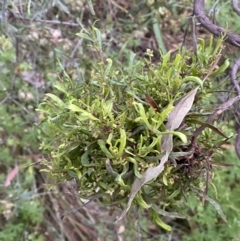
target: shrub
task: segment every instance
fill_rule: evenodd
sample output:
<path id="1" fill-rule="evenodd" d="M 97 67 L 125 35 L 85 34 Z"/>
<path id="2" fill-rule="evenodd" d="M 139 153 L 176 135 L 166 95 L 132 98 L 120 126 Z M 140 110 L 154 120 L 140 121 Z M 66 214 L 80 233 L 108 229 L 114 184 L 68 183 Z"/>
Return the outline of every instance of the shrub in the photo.
<path id="1" fill-rule="evenodd" d="M 99 30 L 94 27 L 90 30 L 86 30 L 78 35 L 91 42 L 90 48 L 98 53 L 99 59 L 93 66 L 90 78 L 80 83 L 73 82 L 67 74 L 54 85 L 59 94 L 48 93 L 38 109 L 43 120 L 38 125 L 42 140 L 41 148 L 49 155 L 50 160 L 45 160 L 45 169 L 51 176 L 59 181 L 69 180 L 73 178 L 77 180 L 80 197 L 87 199 L 101 197 L 102 202 L 117 206 L 126 205 L 120 219 L 126 214 L 132 203 L 137 206 L 151 210 L 152 217 L 157 224 L 165 229 L 170 231 L 170 227 L 161 221 L 159 214 L 164 216 L 184 218 L 186 214 L 181 213 L 181 207 L 184 203 L 184 197 L 193 191 L 205 199 L 206 195 L 205 191 L 200 190 L 206 182 L 204 167 L 208 171 L 210 158 L 217 152 L 221 145 L 227 137 L 216 127 L 206 122 L 206 117 L 212 108 L 208 99 L 214 99 L 214 93 L 216 89 L 221 87 L 222 83 L 217 86 L 212 84 L 207 78 L 212 79 L 222 74 L 228 66 L 228 60 L 218 68 L 217 63 L 222 50 L 222 38 L 214 44 L 212 38 L 207 48 L 203 39 L 198 46 L 196 54 L 184 49 L 174 54 L 169 52 L 161 55 L 160 63 L 156 64 L 151 62 L 152 54 L 151 50 L 147 51 L 146 59 L 135 60 L 135 55 L 131 52 L 128 66 L 118 66 L 109 58 L 104 59 L 104 51 Z M 196 141 L 192 139 L 201 126 L 209 128 L 198 133 Z M 222 217 L 225 218 L 216 202 L 211 202 Z"/>

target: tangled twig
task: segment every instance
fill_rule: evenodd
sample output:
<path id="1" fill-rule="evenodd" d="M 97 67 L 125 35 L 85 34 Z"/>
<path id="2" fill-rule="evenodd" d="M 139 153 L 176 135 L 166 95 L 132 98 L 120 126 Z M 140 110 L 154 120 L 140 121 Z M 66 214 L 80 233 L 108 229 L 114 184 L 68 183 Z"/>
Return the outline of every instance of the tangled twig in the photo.
<path id="1" fill-rule="evenodd" d="M 214 35 L 218 37 L 224 36 L 225 34 L 226 38 L 226 42 L 227 42 L 234 46 L 239 47 L 240 47 L 240 36 L 238 35 L 225 30 L 225 29 L 215 24 L 213 24 L 205 14 L 205 10 L 204 5 L 205 1 L 203 0 L 194 0 L 193 12 L 196 17 L 203 27 L 213 34 Z"/>

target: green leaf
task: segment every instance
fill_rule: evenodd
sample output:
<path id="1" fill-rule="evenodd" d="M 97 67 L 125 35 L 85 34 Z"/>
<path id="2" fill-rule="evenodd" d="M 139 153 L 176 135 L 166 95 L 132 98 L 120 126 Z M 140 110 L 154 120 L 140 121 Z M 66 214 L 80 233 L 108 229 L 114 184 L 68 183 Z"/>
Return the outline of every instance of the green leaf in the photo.
<path id="1" fill-rule="evenodd" d="M 164 210 L 159 208 L 157 205 L 153 204 L 151 206 L 154 210 L 155 212 L 163 216 L 169 217 L 172 218 L 186 219 L 186 216 L 184 216 L 176 212 L 168 212 Z"/>
<path id="2" fill-rule="evenodd" d="M 106 143 L 102 140 L 98 140 L 97 142 L 102 151 L 106 156 L 107 157 L 113 159 L 114 157 L 107 148 L 106 145 Z"/>
<path id="3" fill-rule="evenodd" d="M 131 52 L 130 54 L 129 65 L 129 69 L 132 71 L 134 64 L 133 66 L 134 60 L 134 59 L 136 55 L 135 53 Z"/>
<path id="4" fill-rule="evenodd" d="M 162 64 L 161 64 L 163 68 L 167 67 L 170 60 L 171 55 L 171 51 L 168 52 L 164 55 L 162 57 Z"/>
<path id="5" fill-rule="evenodd" d="M 76 35 L 84 39 L 88 40 L 92 42 L 94 42 L 94 41 L 88 34 L 82 33 L 77 33 Z"/>
<path id="6" fill-rule="evenodd" d="M 82 109 L 76 105 L 72 104 L 69 104 L 68 107 L 68 109 L 74 112 L 81 112 L 81 116 L 80 114 L 77 118 L 81 121 L 83 121 L 89 119 L 97 121 L 98 120 L 99 122 L 99 119 L 95 117 L 90 113 L 86 111 L 83 109 Z"/>
<path id="7" fill-rule="evenodd" d="M 216 201 L 209 197 L 204 195 L 204 193 L 196 188 L 192 187 L 190 187 L 192 191 L 199 195 L 199 196 L 204 197 L 205 197 L 205 200 L 209 201 L 209 204 L 210 202 L 218 213 L 225 223 L 229 223 L 227 221 L 227 219 L 222 210 L 220 205 Z"/>
<path id="8" fill-rule="evenodd" d="M 68 109 L 74 112 L 87 112 L 83 109 L 82 109 L 76 105 L 72 104 L 71 103 L 68 107 Z"/>
<path id="9" fill-rule="evenodd" d="M 92 150 L 98 147 L 98 146 L 97 142 L 95 142 L 91 143 L 90 145 L 88 145 L 87 149 L 81 157 L 81 163 L 82 165 L 87 167 L 94 166 L 94 163 L 90 163 L 90 160 L 89 155 L 91 154 Z"/>
<path id="10" fill-rule="evenodd" d="M 138 148 L 139 152 L 140 157 L 141 156 L 144 156 L 153 151 L 155 146 L 158 144 L 160 144 L 162 137 L 162 135 L 160 135 L 156 138 L 157 137 L 153 137 L 153 140 L 151 144 L 146 146 L 141 147 L 143 148 Z"/>
<path id="11" fill-rule="evenodd" d="M 230 64 L 229 59 L 226 59 L 224 62 L 216 71 L 212 72 L 210 76 L 215 76 L 223 74 L 227 68 L 228 68 Z"/>
<path id="12" fill-rule="evenodd" d="M 60 98 L 53 94 L 49 93 L 48 93 L 45 95 L 49 97 L 60 107 L 65 107 L 66 105 Z"/>
<path id="13" fill-rule="evenodd" d="M 138 164 L 136 160 L 132 157 L 126 157 L 126 159 L 125 160 L 130 162 L 133 163 L 134 173 L 136 177 L 141 178 L 142 178 L 142 175 L 139 173 L 138 168 Z"/>
<path id="14" fill-rule="evenodd" d="M 61 85 L 58 81 L 54 86 L 55 88 L 62 92 L 63 92 L 67 97 L 69 94 L 65 88 L 64 87 L 62 83 Z"/>
<path id="15" fill-rule="evenodd" d="M 135 199 L 140 206 L 145 209 L 147 209 L 151 207 L 151 205 L 147 204 L 144 200 L 140 194 L 139 194 L 137 195 L 136 195 Z"/>
<path id="16" fill-rule="evenodd" d="M 140 121 L 138 120 L 142 120 L 150 130 L 151 128 L 151 126 L 146 115 L 145 110 L 142 104 L 141 103 L 133 102 L 133 104 L 136 110 L 140 115 L 140 117 L 136 118 L 135 121 L 138 122 Z"/>
<path id="17" fill-rule="evenodd" d="M 159 217 L 157 212 L 153 209 L 152 208 L 152 213 L 153 221 L 159 226 L 167 231 L 171 231 L 171 227 L 163 222 Z"/>
<path id="18" fill-rule="evenodd" d="M 120 129 L 120 142 L 119 140 L 120 144 L 118 154 L 118 155 L 122 155 L 124 152 L 126 146 L 126 142 L 127 138 L 126 137 L 126 133 L 124 129 Z"/>
<path id="19" fill-rule="evenodd" d="M 93 8 L 92 0 L 87 0 L 88 5 L 91 13 L 93 15 L 95 15 L 94 6 Z"/>
<path id="20" fill-rule="evenodd" d="M 95 32 L 98 45 L 99 50 L 102 50 L 102 42 L 101 33 L 98 28 L 94 27 L 93 28 L 93 29 Z"/>
<path id="21" fill-rule="evenodd" d="M 112 166 L 111 166 L 109 158 L 107 158 L 105 162 L 105 166 L 108 173 L 109 174 L 113 177 L 115 178 L 118 177 L 119 174 L 113 170 Z"/>
<path id="22" fill-rule="evenodd" d="M 153 30 L 154 34 L 157 41 L 158 46 L 161 50 L 163 54 L 166 54 L 167 53 L 166 46 L 165 48 L 164 42 L 162 37 L 162 33 L 160 27 L 160 25 L 157 18 L 155 17 L 152 18 Z"/>
<path id="23" fill-rule="evenodd" d="M 162 179 L 164 184 L 167 186 L 168 186 L 168 184 L 167 179 L 165 175 L 163 175 L 163 179 Z"/>
<path id="24" fill-rule="evenodd" d="M 183 80 L 182 78 L 182 83 L 189 81 L 192 81 L 197 83 L 201 88 L 202 90 L 203 88 L 203 82 L 199 77 L 193 76 L 189 76 L 185 77 Z"/>
<path id="25" fill-rule="evenodd" d="M 107 66 L 105 70 L 104 76 L 106 77 L 109 73 L 111 69 L 112 65 L 112 59 L 108 58 L 106 60 L 108 64 L 107 65 Z"/>
<path id="26" fill-rule="evenodd" d="M 224 137 L 225 138 L 230 138 L 228 137 L 222 132 L 217 128 L 214 126 L 208 123 L 200 121 L 201 120 L 190 118 L 192 119 L 187 120 L 187 122 L 188 122 L 201 125 L 202 126 L 207 127 L 211 129 L 215 132 Z"/>
<path id="27" fill-rule="evenodd" d="M 164 136 L 169 135 L 175 135 L 179 137 L 183 142 L 183 143 L 187 143 L 187 136 L 184 134 L 180 132 L 174 131 L 168 131 L 166 132 L 162 132 L 162 134 L 166 135 Z"/>

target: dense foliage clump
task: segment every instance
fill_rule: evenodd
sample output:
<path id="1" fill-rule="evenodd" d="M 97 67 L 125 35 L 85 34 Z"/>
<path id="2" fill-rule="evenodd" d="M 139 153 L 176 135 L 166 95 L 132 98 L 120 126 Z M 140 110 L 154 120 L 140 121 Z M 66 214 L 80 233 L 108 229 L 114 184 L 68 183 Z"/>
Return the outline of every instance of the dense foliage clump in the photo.
<path id="1" fill-rule="evenodd" d="M 76 178 L 80 195 L 85 198 L 100 196 L 105 203 L 114 204 L 127 204 L 124 214 L 129 208 L 133 200 L 139 207 L 152 208 L 154 220 L 165 228 L 170 229 L 160 222 L 157 214 L 161 208 L 169 206 L 171 211 L 176 211 L 180 206 L 184 196 L 191 190 L 190 186 L 197 189 L 204 179 L 201 173 L 209 158 L 215 153 L 220 143 L 216 135 L 220 134 L 226 138 L 218 129 L 208 124 L 209 130 L 202 132 L 195 142 L 191 140 L 199 126 L 203 125 L 210 106 L 206 105 L 206 99 L 213 98 L 214 88 L 209 82 L 204 82 L 207 77 L 216 76 L 222 73 L 228 66 L 227 61 L 221 68 L 209 70 L 209 66 L 217 66 L 216 60 L 222 49 L 220 39 L 214 48 L 211 38 L 209 47 L 205 47 L 204 41 L 198 47 L 197 56 L 184 50 L 174 54 L 168 53 L 162 56 L 159 64 L 153 64 L 151 60 L 152 54 L 151 50 L 147 51 L 148 60 L 142 61 L 134 61 L 134 54 L 130 55 L 128 68 L 115 65 L 110 58 L 97 62 L 91 72 L 91 78 L 79 83 L 72 82 L 67 73 L 55 86 L 61 97 L 49 93 L 39 107 L 42 116 L 42 120 L 39 126 L 42 138 L 42 149 L 49 153 L 51 161 L 46 161 L 47 170 L 54 177 L 61 181 Z M 92 39 L 86 34 L 78 34 L 82 37 L 92 41 L 97 51 L 102 51 L 99 35 L 99 30 L 93 27 L 93 35 L 97 39 Z"/>

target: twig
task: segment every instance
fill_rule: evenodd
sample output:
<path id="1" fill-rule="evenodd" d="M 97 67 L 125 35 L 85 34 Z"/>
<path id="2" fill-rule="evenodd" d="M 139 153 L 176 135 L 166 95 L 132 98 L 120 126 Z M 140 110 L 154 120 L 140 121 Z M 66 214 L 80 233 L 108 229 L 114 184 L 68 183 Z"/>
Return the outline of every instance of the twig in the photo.
<path id="1" fill-rule="evenodd" d="M 8 99 L 10 95 L 7 93 L 6 97 L 2 100 L 0 101 L 0 105 L 4 104 Z"/>
<path id="2" fill-rule="evenodd" d="M 238 82 L 237 81 L 237 73 L 240 67 L 240 59 L 239 57 L 236 61 L 235 59 L 235 62 L 232 68 L 231 73 L 231 80 L 234 86 L 237 91 L 238 95 L 240 95 L 240 87 Z"/>
<path id="3" fill-rule="evenodd" d="M 23 21 L 38 22 L 47 24 L 58 25 L 63 25 L 73 27 L 81 27 L 81 25 L 77 23 L 63 21 L 55 20 L 50 20 L 34 19 L 28 18 L 26 17 L 18 16 L 15 14 L 14 13 L 14 18 L 19 21 Z M 3 18 L 4 16 L 4 10 L 3 12 Z"/>
<path id="4" fill-rule="evenodd" d="M 240 14 L 240 8 L 238 6 L 238 0 L 232 0 L 232 7 L 235 13 L 236 12 L 239 16 Z"/>
<path id="5" fill-rule="evenodd" d="M 14 103 L 20 107 L 30 116 L 32 116 L 32 112 L 31 114 L 30 111 L 24 106 L 20 103 L 10 96 L 9 95 L 9 99 Z"/>
<path id="6" fill-rule="evenodd" d="M 64 21 L 52 20 L 44 20 L 38 19 L 32 20 L 28 18 L 21 18 L 21 19 L 35 22 L 39 22 L 48 24 L 59 25 L 64 25 L 72 27 L 80 27 L 80 25 L 76 23 L 73 23 Z"/>
<path id="7" fill-rule="evenodd" d="M 73 59 L 76 52 L 81 45 L 83 41 L 82 37 L 77 43 L 70 55 L 70 59 Z"/>
<path id="8" fill-rule="evenodd" d="M 193 17 L 192 19 L 191 17 L 192 23 L 192 35 L 193 43 L 194 53 L 197 54 L 197 46 L 196 31 L 196 25 L 194 24 L 196 24 Z"/>
<path id="9" fill-rule="evenodd" d="M 238 157 L 240 158 L 240 126 L 238 126 L 236 139 L 235 146 L 235 150 Z"/>
<path id="10" fill-rule="evenodd" d="M 6 0 L 3 0 L 2 7 L 2 25 L 6 24 L 5 23 L 5 14 L 6 4 Z"/>
<path id="11" fill-rule="evenodd" d="M 206 123 L 210 124 L 211 123 L 221 114 L 235 103 L 235 102 L 240 100 L 240 95 L 238 96 L 233 98 L 224 103 L 217 108 L 208 118 L 206 122 Z M 194 146 L 195 143 L 198 136 L 206 127 L 207 126 L 202 126 L 200 127 L 194 131 L 192 138 L 192 145 Z"/>
<path id="12" fill-rule="evenodd" d="M 204 5 L 205 1 L 203 0 L 194 0 L 194 11 L 193 9 L 194 14 L 205 29 L 206 29 L 214 35 L 218 37 L 224 36 L 225 34 L 226 38 L 226 42 L 227 42 L 234 46 L 239 47 L 240 47 L 240 36 L 238 35 L 225 30 L 225 29 L 217 25 L 213 24 L 205 14 L 205 10 Z"/>
<path id="13" fill-rule="evenodd" d="M 216 59 L 212 66 L 210 68 L 206 76 L 204 77 L 203 82 L 207 81 L 206 80 L 212 72 L 218 63 L 222 55 L 220 54 L 219 54 Z"/>
<path id="14" fill-rule="evenodd" d="M 184 34 L 182 43 L 181 48 L 183 48 L 183 46 L 184 46 L 186 42 L 186 38 L 188 33 L 188 31 L 190 24 L 190 20 L 191 22 L 190 18 L 194 17 L 191 15 L 188 19 L 186 25 L 186 27 L 184 31 Z"/>
<path id="15" fill-rule="evenodd" d="M 215 15 L 215 11 L 216 7 L 219 2 L 219 0 L 217 0 L 209 11 L 208 14 L 209 17 L 213 11 L 213 13 L 214 17 Z"/>

